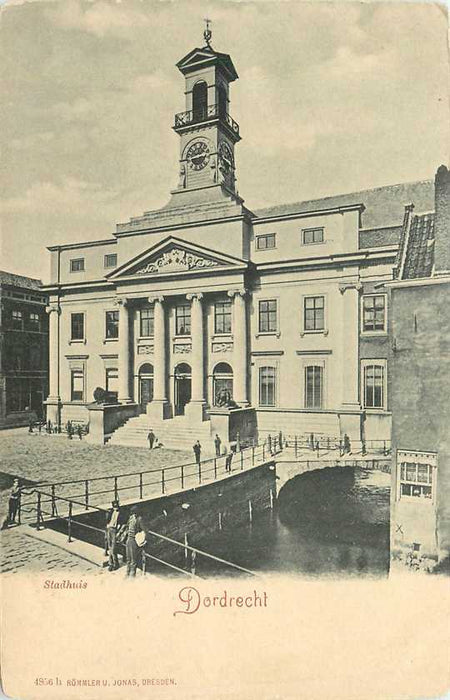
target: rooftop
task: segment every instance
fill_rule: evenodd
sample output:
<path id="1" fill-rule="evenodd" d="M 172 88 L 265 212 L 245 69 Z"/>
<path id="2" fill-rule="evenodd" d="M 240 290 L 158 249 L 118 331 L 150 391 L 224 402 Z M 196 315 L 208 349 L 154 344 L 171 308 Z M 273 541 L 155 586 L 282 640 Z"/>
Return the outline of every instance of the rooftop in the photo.
<path id="1" fill-rule="evenodd" d="M 364 203 L 365 209 L 362 215 L 361 227 L 365 229 L 378 229 L 384 227 L 401 226 L 403 220 L 404 206 L 414 201 L 417 211 L 428 211 L 434 209 L 434 184 L 432 179 L 415 182 L 404 183 L 321 198 L 274 206 L 256 210 L 255 214 L 257 218 L 282 216 L 288 214 L 298 213 L 315 212 L 325 209 L 341 207 L 357 203 Z"/>
<path id="2" fill-rule="evenodd" d="M 39 290 L 42 285 L 42 281 L 38 279 L 28 277 L 0 270 L 0 285 L 6 285 L 24 288 L 34 290 Z"/>

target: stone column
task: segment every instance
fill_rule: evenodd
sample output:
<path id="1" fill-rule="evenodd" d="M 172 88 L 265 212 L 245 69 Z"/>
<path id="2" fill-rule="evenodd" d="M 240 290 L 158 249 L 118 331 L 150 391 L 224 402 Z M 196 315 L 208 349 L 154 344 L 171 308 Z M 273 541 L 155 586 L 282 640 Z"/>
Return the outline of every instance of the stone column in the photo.
<path id="1" fill-rule="evenodd" d="M 128 300 L 124 298 L 116 301 L 119 307 L 119 344 L 118 363 L 119 385 L 118 399 L 120 403 L 131 403 L 130 390 L 130 373 L 129 369 L 130 365 L 129 348 L 129 311 Z"/>
<path id="2" fill-rule="evenodd" d="M 202 421 L 204 417 L 204 408 L 205 404 L 204 391 L 204 376 L 205 372 L 204 363 L 204 330 L 202 300 L 204 294 L 200 293 L 187 294 L 187 299 L 191 301 L 191 327 L 192 349 L 192 377 L 191 400 L 185 410 L 185 414 L 194 421 Z"/>
<path id="3" fill-rule="evenodd" d="M 347 433 L 351 439 L 361 440 L 361 406 L 359 397 L 359 316 L 360 298 L 359 294 L 362 286 L 359 282 L 341 282 L 339 286 L 339 290 L 343 296 L 343 334 L 342 355 L 343 389 L 340 419 L 342 434 Z"/>
<path id="4" fill-rule="evenodd" d="M 249 405 L 247 392 L 248 370 L 247 345 L 247 324 L 246 301 L 246 290 L 228 291 L 229 296 L 234 298 L 233 325 L 233 398 L 235 402 L 242 406 Z"/>
<path id="5" fill-rule="evenodd" d="M 161 420 L 166 417 L 168 405 L 166 390 L 166 376 L 167 372 L 166 349 L 166 334 L 165 321 L 164 296 L 150 296 L 147 301 L 154 304 L 154 388 L 153 401 L 147 405 L 147 413 L 153 421 Z"/>
<path id="6" fill-rule="evenodd" d="M 59 424 L 60 420 L 60 413 L 59 376 L 59 318 L 61 311 L 60 307 L 56 304 L 52 304 L 46 307 L 46 310 L 49 315 L 49 394 L 45 403 L 47 407 L 47 419 Z"/>

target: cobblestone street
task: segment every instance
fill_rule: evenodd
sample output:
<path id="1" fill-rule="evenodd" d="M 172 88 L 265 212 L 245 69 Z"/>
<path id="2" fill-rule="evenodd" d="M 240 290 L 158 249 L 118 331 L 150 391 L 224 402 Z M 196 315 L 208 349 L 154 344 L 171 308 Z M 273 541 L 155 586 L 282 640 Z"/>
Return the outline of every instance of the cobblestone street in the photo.
<path id="1" fill-rule="evenodd" d="M 7 506 L 12 479 L 9 475 L 17 476 L 34 481 L 56 481 L 91 478 L 108 475 L 160 468 L 174 464 L 181 464 L 192 461 L 192 455 L 187 452 L 165 449 L 151 451 L 139 448 L 115 446 L 95 446 L 79 440 L 69 440 L 66 435 L 29 434 L 26 428 L 0 432 L 1 477 L 0 486 L 0 517 L 3 523 L 7 513 Z M 73 570 L 77 575 L 81 573 L 101 573 L 101 569 L 92 564 L 57 547 L 25 535 L 18 526 L 0 532 L 1 572 L 6 574 L 21 571 Z"/>
<path id="2" fill-rule="evenodd" d="M 101 574 L 104 570 L 91 563 L 50 544 L 25 535 L 20 527 L 13 527 L 0 533 L 1 558 L 0 569 L 1 574 L 11 574 L 19 572 L 47 572 L 64 570 L 75 575 L 86 574 Z"/>

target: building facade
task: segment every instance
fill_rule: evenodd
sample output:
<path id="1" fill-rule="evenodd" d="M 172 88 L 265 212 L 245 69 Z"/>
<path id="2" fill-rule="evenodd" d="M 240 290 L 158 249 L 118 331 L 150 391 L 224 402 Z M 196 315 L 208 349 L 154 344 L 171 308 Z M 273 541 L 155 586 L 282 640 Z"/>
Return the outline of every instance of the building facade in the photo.
<path id="1" fill-rule="evenodd" d="M 450 286 L 450 173 L 444 165 L 437 170 L 435 181 L 435 204 L 432 210 L 423 212 L 412 202 L 406 209 L 394 281 L 387 285 L 392 321 L 391 367 L 393 379 L 390 391 L 393 418 L 392 435 L 393 464 L 391 494 L 391 550 L 396 557 L 412 549 L 416 558 L 431 556 L 440 560 L 448 559 L 450 552 L 450 414 L 448 398 L 450 394 L 450 315 L 448 309 Z"/>
<path id="2" fill-rule="evenodd" d="M 50 386 L 47 406 L 50 419 L 88 421 L 88 406 L 98 385 L 148 417 L 149 426 L 182 415 L 191 427 L 207 423 L 210 410 L 232 399 L 238 406 L 255 408 L 258 432 L 317 433 L 337 437 L 346 433 L 353 439 L 389 439 L 391 424 L 389 345 L 390 312 L 387 291 L 379 285 L 392 279 L 401 234 L 404 204 L 413 200 L 426 210 L 433 206 L 433 181 L 411 183 L 252 211 L 237 192 L 235 151 L 241 137 L 238 124 L 231 116 L 230 84 L 238 77 L 231 58 L 207 45 L 193 50 L 176 65 L 185 78 L 185 111 L 175 115 L 174 128 L 180 143 L 178 182 L 166 206 L 118 224 L 114 235 L 104 240 L 51 247 L 51 281 L 48 287 L 50 334 Z"/>
<path id="3" fill-rule="evenodd" d="M 48 392 L 48 319 L 46 311 L 47 296 L 42 292 L 40 280 L 0 271 L 0 427 L 24 425 L 44 417 L 44 401 Z"/>

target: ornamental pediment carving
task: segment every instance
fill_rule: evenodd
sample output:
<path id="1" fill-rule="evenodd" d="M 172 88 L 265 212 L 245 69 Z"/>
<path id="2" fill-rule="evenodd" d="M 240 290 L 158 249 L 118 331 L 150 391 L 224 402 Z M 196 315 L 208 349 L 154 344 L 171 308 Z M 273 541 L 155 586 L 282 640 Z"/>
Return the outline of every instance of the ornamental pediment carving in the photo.
<path id="1" fill-rule="evenodd" d="M 139 267 L 134 270 L 134 274 L 141 275 L 175 272 L 207 269 L 217 267 L 221 264 L 216 260 L 198 255 L 178 247 L 174 247 L 147 261 Z"/>

